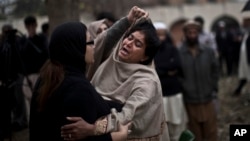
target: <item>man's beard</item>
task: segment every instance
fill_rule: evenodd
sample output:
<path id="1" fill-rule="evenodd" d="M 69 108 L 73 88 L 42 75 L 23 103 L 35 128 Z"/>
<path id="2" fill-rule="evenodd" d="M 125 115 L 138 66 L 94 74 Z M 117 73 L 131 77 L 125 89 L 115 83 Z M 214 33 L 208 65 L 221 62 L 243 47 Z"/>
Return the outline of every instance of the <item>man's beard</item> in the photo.
<path id="1" fill-rule="evenodd" d="M 187 39 L 186 42 L 188 46 L 193 46 L 191 47 L 198 45 L 198 38 L 196 39 Z"/>

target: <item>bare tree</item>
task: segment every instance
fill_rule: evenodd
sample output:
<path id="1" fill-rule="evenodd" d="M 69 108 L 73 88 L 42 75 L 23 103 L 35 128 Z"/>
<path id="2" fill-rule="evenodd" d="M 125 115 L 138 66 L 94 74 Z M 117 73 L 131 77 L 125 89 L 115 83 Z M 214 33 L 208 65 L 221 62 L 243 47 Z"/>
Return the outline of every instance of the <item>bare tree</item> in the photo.
<path id="1" fill-rule="evenodd" d="M 108 12 L 113 13 L 114 16 L 118 18 L 122 17 L 123 16 L 135 5 L 140 7 L 149 6 L 155 5 L 159 3 L 158 0 L 137 0 L 80 0 L 81 3 L 83 3 L 84 7 L 83 9 L 80 9 L 85 12 L 90 12 L 94 14 L 92 15 L 96 15 L 99 13 L 104 12 Z M 165 0 L 160 0 L 163 1 Z"/>
<path id="2" fill-rule="evenodd" d="M 7 13 L 6 13 L 9 7 L 10 10 L 15 3 L 15 1 L 11 0 L 0 0 L 0 15 L 2 15 L 6 16 Z"/>
<path id="3" fill-rule="evenodd" d="M 79 0 L 46 0 L 45 3 L 46 3 L 49 20 L 50 28 L 50 32 L 53 31 L 54 28 L 61 23 L 68 21 L 79 21 L 80 16 L 79 18 L 80 13 L 79 8 Z"/>

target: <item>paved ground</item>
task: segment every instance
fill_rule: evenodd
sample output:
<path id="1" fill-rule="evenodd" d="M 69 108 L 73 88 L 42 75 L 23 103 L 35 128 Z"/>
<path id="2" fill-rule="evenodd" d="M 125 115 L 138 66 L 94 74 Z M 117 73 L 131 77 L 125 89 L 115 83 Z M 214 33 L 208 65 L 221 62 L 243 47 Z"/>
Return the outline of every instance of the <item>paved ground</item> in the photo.
<path id="1" fill-rule="evenodd" d="M 250 124 L 250 84 L 246 84 L 248 85 L 243 89 L 243 95 L 242 95 L 238 97 L 233 97 L 231 96 L 232 92 L 235 88 L 237 86 L 238 80 L 236 77 L 231 77 L 229 78 L 221 78 L 219 83 L 219 87 L 220 89 L 218 95 L 219 98 L 218 103 L 218 129 L 219 141 L 229 141 L 229 125 L 232 124 L 238 124 L 236 123 L 245 124 Z M 28 129 L 18 132 L 14 133 L 12 139 L 12 141 L 28 141 Z M 6 140 L 4 141 L 8 141 L 10 140 Z"/>

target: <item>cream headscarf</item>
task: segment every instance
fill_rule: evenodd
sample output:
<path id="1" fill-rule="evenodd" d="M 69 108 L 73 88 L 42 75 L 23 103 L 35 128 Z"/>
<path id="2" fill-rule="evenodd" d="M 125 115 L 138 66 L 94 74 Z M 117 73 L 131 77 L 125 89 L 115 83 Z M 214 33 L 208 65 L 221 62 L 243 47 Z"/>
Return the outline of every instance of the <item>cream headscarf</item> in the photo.
<path id="1" fill-rule="evenodd" d="M 90 23 L 88 27 L 88 30 L 90 34 L 91 39 L 94 40 L 97 36 L 98 29 L 102 24 L 106 24 L 107 26 L 106 21 L 106 19 L 102 19 L 102 20 L 95 21 Z"/>

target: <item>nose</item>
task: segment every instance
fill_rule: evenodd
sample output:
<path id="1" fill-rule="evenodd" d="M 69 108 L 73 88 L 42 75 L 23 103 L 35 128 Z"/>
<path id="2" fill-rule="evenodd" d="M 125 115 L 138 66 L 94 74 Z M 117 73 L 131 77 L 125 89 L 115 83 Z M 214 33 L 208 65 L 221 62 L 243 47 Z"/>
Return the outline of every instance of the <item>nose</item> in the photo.
<path id="1" fill-rule="evenodd" d="M 134 40 L 128 40 L 127 43 L 127 47 L 132 47 L 133 41 Z"/>

